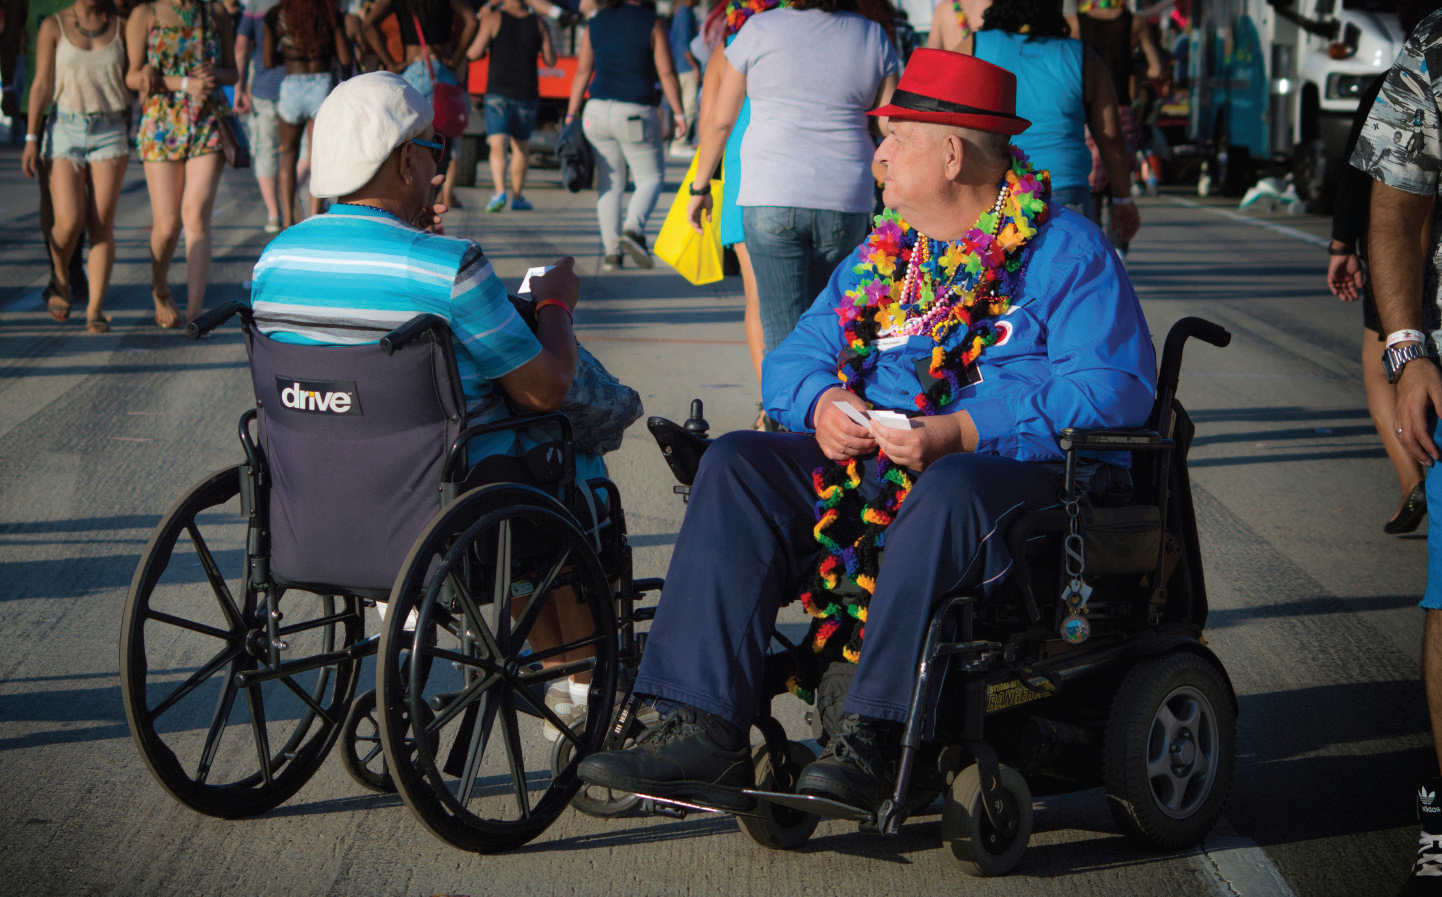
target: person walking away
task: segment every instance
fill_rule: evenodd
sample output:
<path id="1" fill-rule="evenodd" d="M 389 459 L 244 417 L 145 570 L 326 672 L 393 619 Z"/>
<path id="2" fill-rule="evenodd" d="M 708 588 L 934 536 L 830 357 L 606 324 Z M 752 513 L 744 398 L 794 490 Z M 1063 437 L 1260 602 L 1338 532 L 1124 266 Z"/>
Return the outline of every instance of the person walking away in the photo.
<path id="1" fill-rule="evenodd" d="M 528 143 L 536 123 L 539 106 L 539 88 L 538 57 L 546 67 L 555 66 L 557 58 L 549 29 L 541 18 L 521 0 L 503 0 L 500 7 L 483 12 L 477 34 L 466 55 L 472 61 L 489 55 L 488 77 L 483 106 L 494 192 L 486 207 L 487 212 L 498 212 L 505 208 L 507 198 L 505 183 L 508 148 L 510 152 L 511 209 L 528 212 L 534 206 L 523 196 L 528 164 Z"/>
<path id="2" fill-rule="evenodd" d="M 70 282 L 69 271 L 83 231 L 90 236 L 86 330 L 96 334 L 109 332 L 109 317 L 104 314 L 104 300 L 115 258 L 114 224 L 123 177 L 129 157 L 128 131 L 130 95 L 125 85 L 126 60 L 119 17 L 111 0 L 78 0 L 71 6 L 43 20 L 37 38 L 37 67 L 28 102 L 27 135 L 37 134 L 45 109 L 53 102 L 56 109 L 45 127 L 43 142 L 27 141 L 22 156 L 22 168 L 27 177 L 37 177 L 41 155 L 48 163 L 54 221 L 52 236 L 59 257 L 51 295 L 62 297 L 68 305 L 79 298 L 78 285 Z"/>
<path id="3" fill-rule="evenodd" d="M 29 90 L 17 95 L 11 86 L 15 84 L 15 72 L 21 54 L 25 60 L 25 85 L 34 84 L 38 60 L 37 43 L 40 23 L 46 18 L 69 6 L 74 0 L 8 0 L 5 5 L 7 25 L 0 43 L 0 73 L 6 86 L 4 94 L 4 114 L 14 119 L 28 119 Z M 46 243 L 51 276 L 41 296 L 52 318 L 58 322 L 69 320 L 70 301 L 57 290 L 59 254 L 53 238 L 54 218 L 48 161 L 41 156 L 38 160 L 36 178 L 39 189 L 39 225 Z M 82 230 L 80 242 L 69 266 L 68 281 L 75 294 L 88 294 L 87 276 L 81 257 L 86 236 Z M 27 133 L 27 142 L 39 142 L 41 135 L 40 130 Z M 28 134 L 34 134 L 34 140 L 29 140 Z"/>
<path id="4" fill-rule="evenodd" d="M 1129 242 L 1140 227 L 1139 213 L 1130 194 L 1129 159 L 1112 80 L 1097 54 L 1080 42 L 1066 37 L 1067 25 L 1058 6 L 1045 0 L 995 0 L 986 12 L 980 30 L 963 42 L 963 51 L 1017 74 L 1017 113 L 1033 122 L 1031 127 L 1012 141 L 1040 168 L 1050 170 L 1053 201 L 1090 216 L 1093 202 L 1089 180 L 1093 160 L 1085 136 L 1089 126 L 1111 178 L 1113 227 Z"/>
<path id="5" fill-rule="evenodd" d="M 690 223 L 699 230 L 702 216 L 712 210 L 709 185 L 743 101 L 750 99 L 753 114 L 741 147 L 742 180 L 737 200 L 742 212 L 746 245 L 756 274 L 765 353 L 769 354 L 790 333 L 802 313 L 827 284 L 831 272 L 866 236 L 873 200 L 872 159 L 875 147 L 867 122 L 867 110 L 888 103 L 902 65 L 882 25 L 856 14 L 852 0 L 806 0 L 753 17 L 724 52 L 728 67 L 718 93 L 715 112 L 702 135 L 689 212 Z"/>
<path id="6" fill-rule="evenodd" d="M 1383 370 L 1384 337 L 1367 268 L 1367 233 L 1372 179 L 1365 172 L 1347 165 L 1339 175 L 1329 249 L 1327 284 L 1330 291 L 1344 302 L 1362 301 L 1363 332 L 1362 343 L 1362 372 L 1369 414 L 1395 472 L 1401 496 L 1398 510 L 1384 523 L 1383 532 L 1393 535 L 1414 532 L 1428 512 L 1423 467 L 1403 449 L 1394 432 L 1396 425 L 1396 395 Z M 1368 84 L 1359 97 L 1359 106 L 1342 158 L 1350 158 L 1387 75 L 1385 71 Z M 1442 326 L 1436 301 L 1423 302 L 1422 331 L 1430 333 Z M 1415 4 L 1404 3 L 1399 8 L 1399 17 Z"/>
<path id="7" fill-rule="evenodd" d="M 335 84 L 334 67 L 348 73 L 352 60 L 350 47 L 332 0 L 282 0 L 265 14 L 263 57 L 267 69 L 282 64 L 286 75 L 281 83 L 277 108 L 280 149 L 279 193 L 283 229 L 294 225 L 297 184 L 297 167 L 302 136 Z M 322 198 L 311 196 L 310 215 L 320 214 L 324 207 Z"/>
<path id="8" fill-rule="evenodd" d="M 142 96 L 138 149 L 145 173 L 153 213 L 150 252 L 155 323 L 164 328 L 175 328 L 184 323 L 168 286 L 168 273 L 183 225 L 186 240 L 187 304 L 185 320 L 192 320 L 202 312 L 211 261 L 211 218 L 224 160 L 220 150 L 221 117 L 229 111 L 218 86 L 234 83 L 238 74 L 233 66 L 233 36 L 226 16 L 209 10 L 202 0 L 155 0 L 137 6 L 127 23 L 128 87 Z"/>
<path id="9" fill-rule="evenodd" d="M 654 209 L 664 181 L 664 136 L 658 106 L 657 82 L 675 114 L 673 128 L 679 131 L 686 125 L 666 29 L 655 13 L 632 0 L 605 0 L 584 30 L 565 123 L 570 123 L 583 108 L 582 131 L 597 152 L 597 212 L 603 247 L 603 270 L 621 268 L 623 249 L 640 268 L 655 267 L 645 235 L 647 220 Z M 628 172 L 636 184 L 622 223 L 621 202 L 628 179 Z"/>
<path id="10" fill-rule="evenodd" d="M 429 102 L 433 101 L 433 82 L 459 85 L 467 71 L 467 51 L 478 31 L 478 19 L 471 7 L 463 0 L 375 0 L 362 22 L 362 32 L 386 71 L 398 73 Z M 441 165 L 445 175 L 440 200 L 451 209 L 460 207 L 454 193 L 455 174 L 450 162 L 449 143 Z M 400 32 L 404 55 L 398 58 L 393 55 L 380 29 L 380 23 L 393 13 Z"/>
<path id="11" fill-rule="evenodd" d="M 280 231 L 280 215 L 277 188 L 277 176 L 279 169 L 278 101 L 281 81 L 286 77 L 284 65 L 265 67 L 262 53 L 264 37 L 264 16 L 280 0 L 249 0 L 244 7 L 235 41 L 235 52 L 238 74 L 236 88 L 235 111 L 244 117 L 251 151 L 252 169 L 268 213 L 264 233 L 274 234 Z"/>
<path id="12" fill-rule="evenodd" d="M 1115 210 L 1116 203 L 1105 203 L 1109 184 L 1113 196 L 1129 195 L 1131 162 L 1140 144 L 1141 134 L 1139 124 L 1132 108 L 1132 61 L 1134 49 L 1140 48 L 1147 59 L 1147 77 L 1153 79 L 1162 77 L 1163 66 L 1160 52 L 1144 18 L 1133 14 L 1127 6 L 1127 0 L 1082 0 L 1078 6 L 1079 37 L 1084 44 L 1096 52 L 1112 79 L 1126 145 L 1128 162 L 1126 186 L 1118 185 L 1095 142 L 1095 131 L 1089 134 L 1094 150 L 1091 182 L 1093 191 L 1092 219 L 1105 228 L 1124 256 L 1129 247 L 1129 238 L 1116 222 L 1108 221 L 1108 213 Z"/>
<path id="13" fill-rule="evenodd" d="M 669 34 L 672 55 L 679 85 L 685 127 L 672 137 L 671 154 L 676 157 L 689 159 L 694 151 L 691 141 L 697 119 L 701 73 L 699 62 L 690 50 L 690 44 L 699 32 L 699 24 L 694 9 L 695 0 L 675 0 Z"/>
<path id="14" fill-rule="evenodd" d="M 1437 442 L 1442 436 L 1442 378 L 1433 341 L 1422 332 L 1424 304 L 1442 299 L 1442 286 L 1433 272 L 1442 253 L 1442 230 L 1436 226 L 1442 167 L 1442 115 L 1439 111 L 1442 87 L 1428 75 L 1428 61 L 1442 51 L 1442 11 L 1434 11 L 1413 28 L 1373 104 L 1350 162 L 1373 178 L 1367 239 L 1373 290 L 1385 340 L 1382 367 L 1396 391 L 1396 424 L 1393 435 L 1410 456 L 1425 468 L 1424 487 L 1429 507 L 1442 504 L 1442 479 Z M 1442 778 L 1437 775 L 1442 764 L 1442 521 L 1429 517 L 1427 585 L 1419 606 L 1426 610 L 1422 654 L 1423 681 L 1438 764 L 1420 781 L 1415 800 L 1421 827 L 1414 867 L 1399 893 L 1405 897 L 1442 894 Z"/>

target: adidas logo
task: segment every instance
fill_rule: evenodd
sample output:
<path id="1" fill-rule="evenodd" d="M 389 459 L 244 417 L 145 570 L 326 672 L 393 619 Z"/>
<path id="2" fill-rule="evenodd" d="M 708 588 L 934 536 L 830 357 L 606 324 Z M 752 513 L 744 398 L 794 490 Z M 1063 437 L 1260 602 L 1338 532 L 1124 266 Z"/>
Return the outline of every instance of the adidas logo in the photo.
<path id="1" fill-rule="evenodd" d="M 1438 812 L 1438 808 L 1434 806 L 1436 799 L 1436 791 L 1430 791 L 1424 786 L 1419 788 L 1418 797 L 1423 812 Z"/>

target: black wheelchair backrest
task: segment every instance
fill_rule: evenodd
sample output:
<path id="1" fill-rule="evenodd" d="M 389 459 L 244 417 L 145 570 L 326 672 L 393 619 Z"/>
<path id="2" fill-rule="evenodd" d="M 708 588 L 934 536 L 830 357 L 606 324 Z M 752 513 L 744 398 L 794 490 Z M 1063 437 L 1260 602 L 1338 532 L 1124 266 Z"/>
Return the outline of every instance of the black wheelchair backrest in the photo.
<path id="1" fill-rule="evenodd" d="M 291 344 L 270 339 L 249 325 L 246 330 L 253 382 L 260 413 L 260 439 L 270 477 L 269 506 L 273 573 L 280 583 L 329 585 L 369 592 L 389 590 L 415 538 L 441 507 L 441 474 L 448 449 L 465 424 L 465 407 L 449 332 L 437 318 L 435 326 L 417 328 L 402 342 L 338 347 Z"/>

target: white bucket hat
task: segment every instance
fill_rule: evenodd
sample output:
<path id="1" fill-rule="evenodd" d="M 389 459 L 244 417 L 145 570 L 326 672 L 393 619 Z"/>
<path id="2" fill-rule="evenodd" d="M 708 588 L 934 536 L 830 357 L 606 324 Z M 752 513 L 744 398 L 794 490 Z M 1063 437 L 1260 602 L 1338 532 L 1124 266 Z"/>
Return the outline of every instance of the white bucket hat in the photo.
<path id="1" fill-rule="evenodd" d="M 316 197 L 333 198 L 351 194 L 367 184 L 396 147 L 424 133 L 432 122 L 433 110 L 423 96 L 398 75 L 388 72 L 374 72 L 353 77 L 336 87 L 324 101 L 316 116 L 313 130 L 310 192 Z"/>

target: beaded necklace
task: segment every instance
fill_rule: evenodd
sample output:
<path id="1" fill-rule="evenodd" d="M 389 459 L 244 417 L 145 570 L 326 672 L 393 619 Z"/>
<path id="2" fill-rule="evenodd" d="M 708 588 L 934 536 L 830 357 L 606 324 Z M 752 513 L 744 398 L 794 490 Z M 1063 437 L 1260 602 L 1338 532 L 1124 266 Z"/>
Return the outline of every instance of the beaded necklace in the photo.
<path id="1" fill-rule="evenodd" d="M 934 343 L 929 369 L 933 382 L 914 398 L 917 408 L 925 415 L 937 415 L 961 393 L 965 372 L 998 337 L 991 319 L 1007 310 L 1025 262 L 1024 250 L 1048 216 L 1049 172 L 1036 172 L 1020 149 L 1010 147 L 1012 163 L 998 187 L 998 200 L 958 242 L 941 244 L 941 250 L 890 209 L 877 218 L 855 271 L 858 279 L 836 310 L 848 349 L 836 373 L 843 387 L 865 400 L 866 374 L 875 369 L 880 348 L 876 341 L 885 335 L 929 335 Z M 862 469 L 857 459 L 827 463 L 812 472 L 817 499 L 814 536 L 824 552 L 799 596 L 805 609 L 815 618 L 807 640 L 816 655 L 840 642 L 840 657 L 852 662 L 859 660 L 866 613 L 885 544 L 886 531 L 915 482 L 913 474 L 880 454 L 877 461 L 878 492 L 869 503 L 859 495 Z M 810 694 L 801 678 L 795 676 L 787 686 L 804 698 Z M 951 350 L 944 343 L 957 328 L 965 328 L 962 337 Z"/>
<path id="2" fill-rule="evenodd" d="M 1084 14 L 1096 10 L 1106 10 L 1123 7 L 1125 0 L 1079 0 L 1077 9 L 1079 14 Z"/>
<path id="3" fill-rule="evenodd" d="M 382 213 L 403 223 L 415 227 L 412 223 L 406 221 L 398 215 L 384 208 L 377 206 L 363 203 L 353 202 L 348 203 L 336 203 L 336 205 L 346 205 L 369 209 Z"/>
<path id="4" fill-rule="evenodd" d="M 952 0 L 951 6 L 957 21 L 960 33 L 960 38 L 963 39 L 971 35 L 974 29 L 971 28 L 960 0 Z"/>

